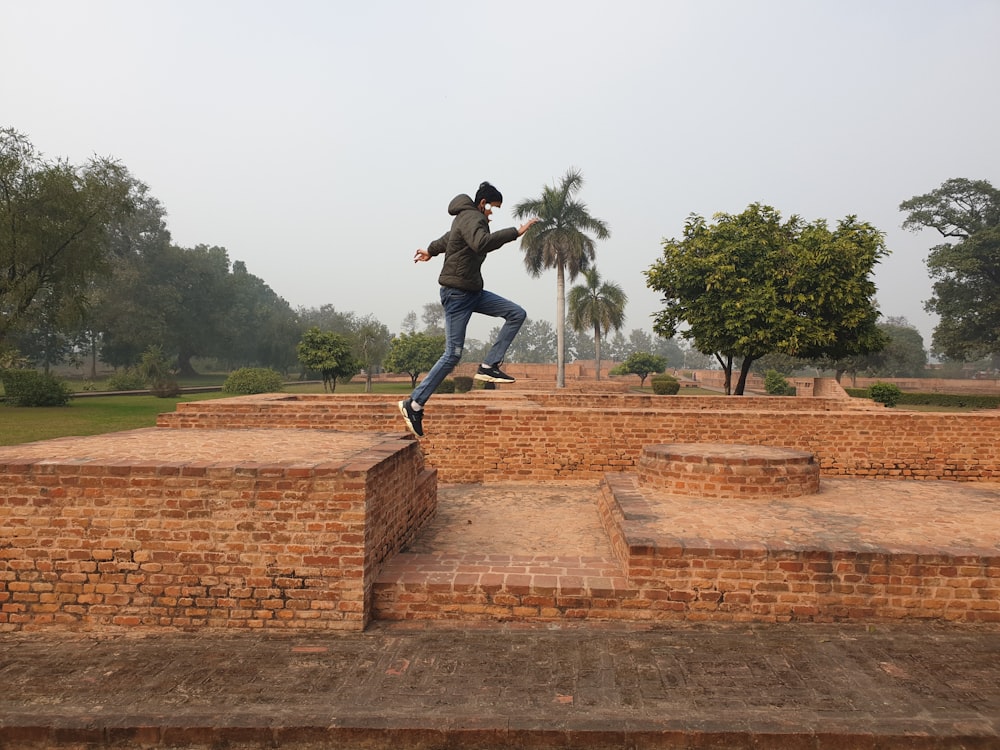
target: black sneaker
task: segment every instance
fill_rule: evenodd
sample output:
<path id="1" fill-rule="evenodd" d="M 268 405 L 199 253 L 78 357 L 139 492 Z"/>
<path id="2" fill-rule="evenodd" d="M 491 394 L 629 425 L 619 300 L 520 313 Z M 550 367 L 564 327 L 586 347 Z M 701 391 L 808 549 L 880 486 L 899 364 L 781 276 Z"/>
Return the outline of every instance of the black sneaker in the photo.
<path id="1" fill-rule="evenodd" d="M 399 409 L 405 420 L 407 427 L 415 436 L 419 437 L 423 436 L 422 422 L 423 410 L 417 411 L 413 410 L 411 406 L 411 399 L 407 398 L 398 403 Z"/>
<path id="2" fill-rule="evenodd" d="M 495 383 L 514 383 L 516 379 L 501 371 L 497 365 L 487 367 L 480 365 L 477 372 L 474 377 L 477 380 Z"/>

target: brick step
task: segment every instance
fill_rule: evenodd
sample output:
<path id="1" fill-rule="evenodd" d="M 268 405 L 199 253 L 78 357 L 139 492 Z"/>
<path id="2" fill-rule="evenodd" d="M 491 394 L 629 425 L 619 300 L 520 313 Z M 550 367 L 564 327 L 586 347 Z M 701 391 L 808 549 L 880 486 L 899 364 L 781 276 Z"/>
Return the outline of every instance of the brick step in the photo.
<path id="1" fill-rule="evenodd" d="M 630 585 L 618 561 L 612 557 L 559 555 L 518 555 L 432 552 L 399 554 L 385 566 L 375 585 L 374 618 L 388 620 L 446 619 L 504 621 L 613 620 L 634 619 L 635 608 L 641 607 L 638 589 Z"/>

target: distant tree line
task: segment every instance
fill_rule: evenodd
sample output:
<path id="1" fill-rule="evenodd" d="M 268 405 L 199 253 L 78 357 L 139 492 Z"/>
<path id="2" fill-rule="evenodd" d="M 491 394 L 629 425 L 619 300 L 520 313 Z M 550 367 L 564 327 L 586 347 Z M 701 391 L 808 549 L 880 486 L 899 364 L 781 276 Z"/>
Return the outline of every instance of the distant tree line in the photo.
<path id="1" fill-rule="evenodd" d="M 99 361 L 117 368 L 135 367 L 155 347 L 182 376 L 194 373 L 196 359 L 210 359 L 226 370 L 260 365 L 286 374 L 305 365 L 300 344 L 309 339 L 324 381 L 361 371 L 425 372 L 443 347 L 442 312 L 437 302 L 424 305 L 419 331 L 417 313 L 408 314 L 397 337 L 379 320 L 325 306 L 294 309 L 222 246 L 175 246 L 165 223 L 166 212 L 146 186 L 114 159 L 94 158 L 81 165 L 42 157 L 23 134 L 0 128 L 0 368 L 24 361 L 45 368 L 71 361 L 96 375 Z M 652 334 L 637 328 L 624 335 L 626 297 L 617 283 L 602 280 L 595 266 L 595 240 L 609 237 L 608 229 L 575 196 L 583 182 L 579 172 L 571 169 L 559 185 L 544 188 L 541 197 L 516 204 L 515 215 L 543 217 L 522 240 L 526 269 L 535 275 L 548 268 L 557 271 L 557 325 L 529 318 L 507 355 L 510 362 L 559 362 L 567 359 L 624 361 L 638 353 L 661 357 L 668 368 L 693 369 L 719 365 L 740 394 L 750 371 L 819 369 L 856 375 L 915 376 L 923 373 L 927 357 L 920 334 L 903 319 L 880 320 L 871 270 L 887 252 L 882 232 L 850 215 L 831 228 L 824 220 L 783 219 L 775 209 L 755 203 L 739 215 L 691 216 L 680 239 L 664 240 L 662 256 L 646 271 L 646 285 L 662 294 L 664 307 L 656 315 Z M 908 229 L 934 228 L 946 241 L 932 249 L 927 264 L 935 285 L 928 309 L 941 316 L 932 345 L 936 355 L 957 361 L 995 357 L 1000 347 L 1000 193 L 985 181 L 949 180 L 939 189 L 902 203 Z M 491 342 L 468 340 L 465 359 L 480 360 Z M 565 279 L 580 275 L 584 282 L 566 292 Z"/>

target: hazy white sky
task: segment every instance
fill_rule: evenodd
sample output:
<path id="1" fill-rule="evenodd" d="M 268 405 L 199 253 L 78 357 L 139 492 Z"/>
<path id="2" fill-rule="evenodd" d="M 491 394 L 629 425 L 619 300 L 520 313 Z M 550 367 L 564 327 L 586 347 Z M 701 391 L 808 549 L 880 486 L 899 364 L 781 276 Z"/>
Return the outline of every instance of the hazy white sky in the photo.
<path id="1" fill-rule="evenodd" d="M 413 265 L 412 254 L 448 229 L 447 203 L 490 179 L 506 196 L 496 227 L 514 224 L 510 209 L 577 166 L 586 178 L 581 197 L 613 234 L 598 246 L 597 268 L 629 294 L 625 331 L 651 328 L 650 316 L 660 305 L 642 273 L 659 257 L 662 237 L 679 237 L 688 214 L 738 213 L 755 201 L 810 220 L 855 214 L 884 231 L 892 254 L 875 273 L 883 315 L 904 316 L 920 329 L 928 346 L 935 320 L 922 310 L 932 288 L 923 262 L 937 235 L 902 231 L 898 203 L 956 176 L 1000 183 L 1000 42 L 1000 3 L 996 0 L 733 0 L 511 0 L 500 2 L 285 0 L 0 0 L 0 125 L 24 132 L 43 154 L 80 163 L 94 155 L 116 157 L 162 201 L 176 245 L 221 245 L 295 307 L 332 304 L 339 310 L 374 315 L 396 333 L 405 315 L 437 300 L 439 260 Z M 555 320 L 555 272 L 528 277 L 517 242 L 494 253 L 483 267 L 488 289 L 522 303 L 532 319 Z M 483 339 L 495 321 L 481 318 L 469 335 Z"/>

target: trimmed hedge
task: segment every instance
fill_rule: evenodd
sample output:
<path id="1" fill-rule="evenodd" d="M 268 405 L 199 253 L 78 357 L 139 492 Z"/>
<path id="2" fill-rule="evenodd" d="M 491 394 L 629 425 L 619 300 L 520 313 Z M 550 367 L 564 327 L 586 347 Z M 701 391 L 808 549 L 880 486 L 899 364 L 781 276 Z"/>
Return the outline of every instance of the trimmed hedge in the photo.
<path id="1" fill-rule="evenodd" d="M 261 393 L 279 392 L 283 390 L 283 378 L 281 374 L 268 368 L 253 368 L 249 367 L 235 370 L 229 374 L 222 387 L 222 392 L 247 395 Z"/>
<path id="2" fill-rule="evenodd" d="M 473 378 L 469 376 L 454 376 L 455 392 L 460 393 L 467 393 L 471 391 L 475 382 Z"/>
<path id="3" fill-rule="evenodd" d="M 901 392 L 897 405 L 919 405 L 949 407 L 978 408 L 1000 408 L 1000 396 L 975 394 L 919 393 Z M 844 388 L 850 396 L 858 398 L 871 398 L 871 394 L 868 388 Z"/>
<path id="4" fill-rule="evenodd" d="M 660 374 L 653 377 L 650 382 L 654 394 L 661 395 L 676 395 L 680 389 L 680 384 L 678 380 L 671 375 L 665 374 Z"/>

